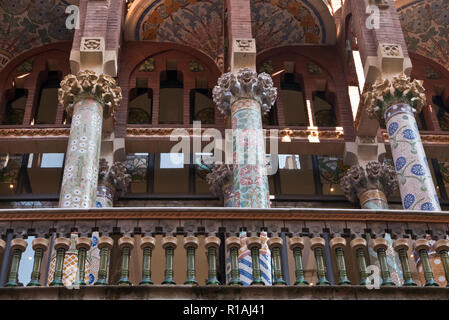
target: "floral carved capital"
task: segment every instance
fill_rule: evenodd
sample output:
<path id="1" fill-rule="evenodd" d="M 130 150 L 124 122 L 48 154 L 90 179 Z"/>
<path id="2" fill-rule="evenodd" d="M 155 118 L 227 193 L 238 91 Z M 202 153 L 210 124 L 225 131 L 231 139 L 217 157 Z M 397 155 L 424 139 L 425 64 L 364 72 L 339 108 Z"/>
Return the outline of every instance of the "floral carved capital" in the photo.
<path id="1" fill-rule="evenodd" d="M 87 70 L 78 72 L 76 75 L 68 74 L 61 82 L 61 87 L 58 92 L 58 100 L 66 109 L 67 112 L 70 116 L 73 112 L 73 107 L 76 102 L 84 98 L 94 98 L 102 103 L 103 107 L 104 118 L 113 117 L 115 120 L 115 113 L 119 105 L 122 98 L 121 88 L 117 86 L 115 81 L 111 76 L 104 74 L 98 75 L 92 71 Z"/>
<path id="2" fill-rule="evenodd" d="M 128 189 L 129 185 L 131 181 L 131 175 L 126 172 L 126 165 L 122 162 L 114 162 L 110 168 L 108 163 L 105 158 L 101 158 L 99 165 L 99 180 L 98 185 L 102 185 L 107 187 L 114 191 L 115 191 L 115 196 L 117 197 L 125 194 Z"/>
<path id="3" fill-rule="evenodd" d="M 361 194 L 368 190 L 381 190 L 385 195 L 392 194 L 398 187 L 395 169 L 391 165 L 384 163 L 384 164 L 374 161 L 368 163 L 365 168 L 358 165 L 355 165 L 350 168 L 342 179 L 340 185 L 344 191 L 347 198 L 350 202 L 357 203 Z"/>
<path id="4" fill-rule="evenodd" d="M 411 80 L 411 78 L 402 74 L 390 80 L 379 78 L 372 86 L 371 90 L 368 91 L 363 94 L 362 99 L 366 111 L 370 118 L 376 118 L 381 122 L 383 119 L 385 110 L 389 107 L 395 104 L 402 103 L 408 104 L 412 107 L 414 112 L 420 113 L 426 102 L 425 89 L 424 89 L 422 80 Z"/>
<path id="5" fill-rule="evenodd" d="M 210 191 L 216 196 L 220 197 L 222 200 L 223 196 L 224 186 L 230 183 L 233 183 L 233 165 L 219 164 L 221 165 L 215 165 L 211 168 L 211 172 L 206 175 L 206 180 L 210 187 Z"/>
<path id="6" fill-rule="evenodd" d="M 258 101 L 264 114 L 268 113 L 271 107 L 274 103 L 277 97 L 277 89 L 273 86 L 273 82 L 270 75 L 266 73 L 257 74 L 257 72 L 248 68 L 240 68 L 235 76 L 233 73 L 224 73 L 218 80 L 218 85 L 213 88 L 213 99 L 219 110 L 226 115 L 231 115 L 231 106 L 237 100 L 246 98 Z"/>

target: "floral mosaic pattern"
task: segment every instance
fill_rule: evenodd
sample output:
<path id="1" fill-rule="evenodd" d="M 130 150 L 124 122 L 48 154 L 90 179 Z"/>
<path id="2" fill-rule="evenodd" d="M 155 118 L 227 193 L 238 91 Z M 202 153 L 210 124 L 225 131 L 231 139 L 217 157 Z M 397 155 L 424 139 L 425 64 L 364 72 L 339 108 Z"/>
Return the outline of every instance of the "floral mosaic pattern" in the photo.
<path id="1" fill-rule="evenodd" d="M 324 44 L 326 41 L 326 35 L 324 26 L 320 16 L 314 7 L 305 0 L 251 0 L 251 7 L 252 25 L 253 33 L 256 39 L 256 46 L 259 52 L 275 47 L 282 46 L 304 44 Z"/>
<path id="2" fill-rule="evenodd" d="M 223 68 L 224 50 L 223 21 L 223 1 L 219 0 L 157 0 L 151 2 L 138 22 L 136 32 L 136 39 L 141 40 L 148 40 L 162 42 L 172 42 L 190 46 L 199 50 L 211 57 L 221 69 Z"/>
<path id="3" fill-rule="evenodd" d="M 90 208 L 95 206 L 97 193 L 98 177 L 98 168 L 100 152 L 103 114 L 103 109 L 101 105 L 98 101 L 91 99 L 86 99 L 80 101 L 75 104 L 70 136 L 67 149 L 63 179 L 61 190 L 60 207 L 71 208 Z"/>
<path id="4" fill-rule="evenodd" d="M 429 58 L 449 69 L 449 61 L 447 57 L 449 56 L 449 0 L 419 0 L 398 9 L 401 23 L 407 43 L 408 50 L 412 51 Z"/>
<path id="5" fill-rule="evenodd" d="M 441 210 L 436 193 L 427 159 L 422 144 L 415 118 L 410 108 L 406 105 L 394 105 L 386 110 L 387 129 L 389 134 L 391 148 L 404 209 L 430 211 L 437 211 Z"/>
<path id="6" fill-rule="evenodd" d="M 232 107 L 233 148 L 234 173 L 235 207 L 256 208 L 266 208 L 270 207 L 268 180 L 266 173 L 265 162 L 265 149 L 263 135 L 260 106 L 255 100 L 247 99 L 241 99 L 234 103 Z"/>
<path id="7" fill-rule="evenodd" d="M 67 6 L 71 4 L 77 4 L 80 2 L 76 0 L 65 1 L 63 0 L 47 0 L 43 1 L 23 0 L 16 0 L 12 1 L 6 0 L 1 0 L 0 7 L 0 70 L 14 57 L 27 50 L 43 45 L 61 41 L 70 41 L 73 37 L 73 30 L 66 29 L 65 22 L 68 16 L 65 12 Z"/>

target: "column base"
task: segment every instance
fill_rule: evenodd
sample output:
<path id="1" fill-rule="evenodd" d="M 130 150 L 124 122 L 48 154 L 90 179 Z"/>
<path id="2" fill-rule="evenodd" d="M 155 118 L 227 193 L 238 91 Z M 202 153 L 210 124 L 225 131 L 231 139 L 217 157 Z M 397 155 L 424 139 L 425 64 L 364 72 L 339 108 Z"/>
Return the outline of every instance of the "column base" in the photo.
<path id="1" fill-rule="evenodd" d="M 401 286 L 417 286 L 417 284 L 412 280 L 408 280 L 403 282 L 405 283 Z"/>
<path id="2" fill-rule="evenodd" d="M 55 280 L 51 282 L 49 286 L 64 286 L 64 283 L 60 280 Z"/>
<path id="3" fill-rule="evenodd" d="M 27 285 L 27 287 L 34 287 L 41 286 L 40 282 L 37 280 L 31 280 Z"/>
<path id="4" fill-rule="evenodd" d="M 239 285 L 243 285 L 243 283 L 241 281 L 237 280 L 232 280 L 227 284 L 229 285 L 233 285 L 237 286 Z"/>
<path id="5" fill-rule="evenodd" d="M 167 279 L 163 281 L 162 284 L 165 285 L 176 285 L 176 283 L 171 279 Z"/>
<path id="6" fill-rule="evenodd" d="M 319 281 L 318 279 L 317 286 L 322 285 L 330 285 L 330 282 L 326 279 L 320 279 Z"/>
<path id="7" fill-rule="evenodd" d="M 433 280 L 435 279 L 430 279 L 432 280 L 427 280 L 424 286 L 427 287 L 432 286 L 439 287 L 439 284 L 438 283 Z"/>
<path id="8" fill-rule="evenodd" d="M 395 286 L 395 283 L 390 279 L 383 281 L 382 282 L 381 286 Z"/>
<path id="9" fill-rule="evenodd" d="M 153 285 L 153 282 L 149 279 L 144 279 L 146 280 L 142 280 L 139 284 L 140 285 Z"/>
<path id="10" fill-rule="evenodd" d="M 207 280 L 206 285 L 221 285 L 221 283 L 216 279 L 209 279 L 211 280 Z"/>
<path id="11" fill-rule="evenodd" d="M 107 281 L 104 279 L 98 279 L 97 282 L 94 283 L 94 285 L 107 285 Z"/>
<path id="12" fill-rule="evenodd" d="M 309 285 L 309 283 L 304 279 L 297 279 L 294 284 L 295 285 Z"/>
<path id="13" fill-rule="evenodd" d="M 363 279 L 360 283 L 360 285 L 365 286 L 372 283 L 370 282 L 372 281 L 368 281 L 368 279 L 364 278 L 366 279 Z"/>
<path id="14" fill-rule="evenodd" d="M 193 279 L 191 279 L 186 281 L 185 280 L 184 285 L 199 285 L 197 281 Z"/>
<path id="15" fill-rule="evenodd" d="M 278 280 L 277 280 L 273 282 L 273 285 L 287 285 L 286 281 L 285 281 L 282 279 Z"/>
<path id="16" fill-rule="evenodd" d="M 120 279 L 118 283 L 118 285 L 132 285 L 132 283 L 127 279 Z"/>
<path id="17" fill-rule="evenodd" d="M 9 282 L 5 284 L 5 287 L 17 287 L 18 285 L 18 283 L 16 282 Z"/>
<path id="18" fill-rule="evenodd" d="M 350 279 L 345 278 L 347 279 L 343 279 L 338 282 L 338 285 L 351 285 L 351 281 L 348 280 Z"/>
<path id="19" fill-rule="evenodd" d="M 255 280 L 253 281 L 252 281 L 250 285 L 262 285 L 262 286 L 266 284 L 261 280 Z"/>

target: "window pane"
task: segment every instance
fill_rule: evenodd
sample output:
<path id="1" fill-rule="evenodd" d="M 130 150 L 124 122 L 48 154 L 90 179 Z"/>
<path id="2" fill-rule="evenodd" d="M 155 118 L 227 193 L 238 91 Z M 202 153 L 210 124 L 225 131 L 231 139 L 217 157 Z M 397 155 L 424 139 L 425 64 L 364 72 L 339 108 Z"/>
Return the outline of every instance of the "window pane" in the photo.
<path id="1" fill-rule="evenodd" d="M 129 193 L 147 193 L 147 187 L 148 153 L 137 153 L 133 154 L 128 152 L 126 160 L 126 165 L 127 173 L 131 175 L 131 181 L 129 189 Z"/>
<path id="2" fill-rule="evenodd" d="M 215 106 L 213 101 L 210 95 L 210 89 L 196 89 L 191 91 L 191 103 L 192 121 L 201 121 L 202 124 L 214 124 L 214 118 Z"/>
<path id="3" fill-rule="evenodd" d="M 285 195 L 311 195 L 315 194 L 315 186 L 313 172 L 313 167 L 311 159 L 311 156 L 289 155 L 282 155 L 280 161 L 280 168 L 282 164 L 283 169 L 279 168 L 279 172 L 281 187 L 281 193 Z M 285 163 L 281 159 L 285 157 Z"/>
<path id="4" fill-rule="evenodd" d="M 174 193 L 185 194 L 189 192 L 189 165 L 184 165 L 182 162 L 183 158 L 183 154 L 174 154 L 173 159 L 170 159 L 170 154 L 157 154 L 156 164 L 154 172 L 154 192 L 162 194 L 172 194 Z"/>
<path id="5" fill-rule="evenodd" d="M 349 167 L 344 164 L 342 158 L 323 156 L 317 156 L 320 178 L 322 186 L 322 191 L 323 195 L 344 195 L 344 191 L 340 187 L 340 182 Z"/>
<path id="6" fill-rule="evenodd" d="M 58 103 L 58 88 L 43 88 L 41 92 L 39 104 L 37 107 L 37 115 L 35 120 L 35 124 L 54 124 L 56 120 L 56 114 Z"/>
<path id="7" fill-rule="evenodd" d="M 4 117 L 2 123 L 4 125 L 21 125 L 23 122 L 24 113 L 26 105 L 27 97 L 27 91 L 22 89 L 16 89 L 13 98 L 7 102 L 5 109 Z"/>
<path id="8" fill-rule="evenodd" d="M 42 153 L 41 164 L 41 168 L 61 168 L 63 167 L 64 157 L 64 153 L 44 153 L 43 155 Z"/>
<path id="9" fill-rule="evenodd" d="M 160 156 L 160 169 L 180 169 L 184 168 L 184 154 L 182 153 L 161 153 Z"/>
<path id="10" fill-rule="evenodd" d="M 130 100 L 128 107 L 128 124 L 151 124 L 152 114 L 152 94 L 151 89 L 139 88 L 140 89 L 135 89 L 137 96 Z M 131 92 L 130 95 L 131 95 L 135 92 Z"/>
<path id="11" fill-rule="evenodd" d="M 281 90 L 282 104 L 283 104 L 285 120 L 285 124 L 291 126 L 308 126 L 308 120 L 306 114 L 306 107 L 304 101 L 303 93 L 301 91 L 287 90 Z"/>
<path id="12" fill-rule="evenodd" d="M 183 124 L 183 96 L 184 88 L 161 88 L 160 91 L 159 116 L 159 124 Z"/>

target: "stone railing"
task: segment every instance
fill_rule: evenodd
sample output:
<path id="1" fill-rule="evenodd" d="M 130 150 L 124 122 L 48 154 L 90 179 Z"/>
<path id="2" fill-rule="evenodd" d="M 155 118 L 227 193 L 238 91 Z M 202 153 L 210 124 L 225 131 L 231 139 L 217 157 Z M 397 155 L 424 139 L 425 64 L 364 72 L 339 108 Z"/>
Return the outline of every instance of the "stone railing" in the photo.
<path id="1" fill-rule="evenodd" d="M 2 269 L 7 269 L 4 287 L 19 287 L 18 271 L 23 259 L 22 254 L 30 244 L 35 252 L 31 281 L 23 286 L 49 286 L 54 287 L 89 286 L 87 273 L 95 269 L 95 264 L 87 258 L 93 247 L 97 248 L 98 262 L 94 285 L 172 285 L 176 284 L 213 286 L 218 285 L 313 286 L 376 286 L 376 280 L 380 288 L 391 286 L 445 286 L 449 277 L 449 212 L 422 213 L 418 211 L 384 210 L 290 209 L 173 208 L 110 208 L 85 210 L 46 209 L 0 210 L 0 251 L 2 255 Z M 26 239 L 32 236 L 35 239 L 28 245 Z M 44 275 L 46 269 L 50 269 L 51 276 Z M 71 266 L 66 265 L 76 256 Z M 74 274 L 69 278 L 67 272 Z"/>

